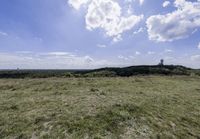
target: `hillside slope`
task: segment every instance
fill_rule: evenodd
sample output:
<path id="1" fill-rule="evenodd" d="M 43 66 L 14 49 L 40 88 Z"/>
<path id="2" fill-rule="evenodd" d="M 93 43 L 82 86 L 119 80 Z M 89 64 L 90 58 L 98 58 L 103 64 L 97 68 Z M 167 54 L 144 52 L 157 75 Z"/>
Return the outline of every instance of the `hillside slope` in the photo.
<path id="1" fill-rule="evenodd" d="M 156 75 L 154 74 L 163 75 L 200 75 L 200 71 L 195 69 L 188 68 L 183 66 L 175 65 L 169 65 L 161 66 L 157 65 L 153 66 L 143 65 L 145 66 L 134 66 L 122 68 L 104 68 L 90 71 L 86 71 L 87 73 L 87 75 L 94 75 L 117 76 L 126 76 L 143 75 Z"/>

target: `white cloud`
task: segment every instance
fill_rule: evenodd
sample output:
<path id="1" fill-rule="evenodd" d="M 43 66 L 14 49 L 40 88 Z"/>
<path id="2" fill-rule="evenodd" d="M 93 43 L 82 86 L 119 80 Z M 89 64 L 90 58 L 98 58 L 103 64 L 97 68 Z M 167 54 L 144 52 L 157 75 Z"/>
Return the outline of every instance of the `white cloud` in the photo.
<path id="1" fill-rule="evenodd" d="M 105 31 L 106 35 L 113 38 L 114 40 L 115 41 L 121 40 L 121 34 L 125 32 L 126 31 L 130 30 L 134 27 L 143 19 L 143 15 L 138 15 L 131 14 L 128 16 L 123 16 L 122 12 L 122 8 L 116 0 L 83 0 L 85 1 L 75 0 L 76 1 L 72 2 L 74 0 L 70 0 L 67 2 L 75 8 L 75 9 L 79 9 L 82 5 L 87 3 L 87 12 L 85 17 L 86 27 L 89 30 L 99 29 L 103 29 Z"/>
<path id="2" fill-rule="evenodd" d="M 81 6 L 86 4 L 91 0 L 68 0 L 68 4 L 72 6 L 74 9 L 79 10 Z"/>
<path id="3" fill-rule="evenodd" d="M 94 59 L 89 56 L 85 56 L 84 59 L 85 63 L 90 64 L 90 63 L 94 62 Z"/>
<path id="4" fill-rule="evenodd" d="M 118 58 L 110 59 L 104 60 L 106 59 L 100 59 L 94 58 L 88 55 L 80 55 L 68 52 L 57 52 L 59 51 L 53 52 L 46 52 L 40 53 L 28 51 L 16 51 L 18 52 L 8 53 L 0 53 L 0 69 L 18 69 L 16 68 L 25 69 L 89 69 L 107 67 L 120 67 L 129 66 L 136 62 L 134 56 L 119 56 Z"/>
<path id="5" fill-rule="evenodd" d="M 120 55 L 119 54 L 118 59 L 125 60 L 126 61 L 130 59 L 124 56 Z"/>
<path id="6" fill-rule="evenodd" d="M 146 22 L 148 30 L 149 39 L 152 40 L 160 42 L 172 41 L 185 38 L 189 36 L 197 30 L 200 26 L 200 2 L 199 0 L 195 2 L 191 2 L 183 0 L 175 0 L 174 5 L 177 9 L 174 11 L 170 13 L 163 15 L 154 15 L 149 17 Z"/>
<path id="7" fill-rule="evenodd" d="M 164 1 L 162 6 L 165 7 L 169 6 L 170 5 L 170 1 Z"/>
<path id="8" fill-rule="evenodd" d="M 144 58 L 146 55 L 139 56 L 139 57 L 135 55 L 131 56 L 132 55 L 119 55 L 116 59 L 116 56 L 113 60 L 112 58 L 108 60 L 94 58 L 88 55 L 80 55 L 68 52 L 50 52 L 38 53 L 22 51 L 17 51 L 19 52 L 11 53 L 0 53 L 0 69 L 14 69 L 18 68 L 23 69 L 73 69 L 87 69 L 105 67 L 121 67 L 134 65 L 149 64 L 157 64 L 158 59 L 160 59 L 160 56 L 153 55 L 156 57 L 153 59 L 148 59 Z M 199 68 L 200 62 L 200 55 L 197 54 L 192 56 L 176 57 L 171 57 L 163 55 L 166 64 L 174 64 L 183 65 L 191 67 Z"/>
<path id="9" fill-rule="evenodd" d="M 125 2 L 129 3 L 133 2 L 133 0 L 125 0 Z"/>
<path id="10" fill-rule="evenodd" d="M 119 35 L 115 37 L 114 36 L 113 41 L 115 43 L 121 41 L 122 39 L 121 35 Z"/>
<path id="11" fill-rule="evenodd" d="M 25 69 L 89 69 L 105 67 L 117 67 L 121 66 L 121 67 L 125 66 L 129 66 L 133 64 L 133 60 L 136 58 L 133 56 L 120 56 L 117 58 L 112 59 L 108 60 L 102 59 L 97 59 L 92 57 L 88 55 L 82 56 L 73 53 L 67 52 L 48 52 L 40 53 L 24 51 L 17 51 L 19 52 L 7 53 L 0 53 L 0 69 L 18 69 L 16 68 Z"/>
<path id="12" fill-rule="evenodd" d="M 136 31 L 133 32 L 134 36 L 136 34 L 142 33 L 140 32 L 144 32 L 144 28 L 140 27 L 142 28 L 140 28 Z"/>
<path id="13" fill-rule="evenodd" d="M 98 44 L 97 47 L 102 48 L 106 48 L 107 46 L 102 44 Z"/>
<path id="14" fill-rule="evenodd" d="M 138 50 L 137 52 L 136 50 L 135 55 L 141 55 L 141 54 Z"/>
<path id="15" fill-rule="evenodd" d="M 119 54 L 118 59 L 120 59 L 124 61 L 130 61 L 135 60 L 135 57 L 130 55 L 131 56 L 124 56 L 120 55 Z"/>
<path id="16" fill-rule="evenodd" d="M 174 51 L 170 49 L 165 49 L 165 53 L 172 53 Z"/>
<path id="17" fill-rule="evenodd" d="M 127 17 L 123 17 L 121 12 L 121 8 L 119 4 L 113 0 L 93 0 L 90 5 L 89 4 L 88 11 L 86 17 L 86 21 L 87 29 L 92 30 L 97 28 L 101 28 L 104 30 L 105 30 L 107 36 L 116 38 L 115 37 L 119 38 L 124 31 L 132 29 L 136 24 L 140 22 L 143 17 L 142 15 L 140 16 L 132 15 Z"/>
<path id="18" fill-rule="evenodd" d="M 53 69 L 51 68 L 58 69 L 68 69 L 85 68 L 102 67 L 107 64 L 108 64 L 108 62 L 104 60 L 94 60 L 91 56 L 85 55 L 87 56 L 78 56 L 72 53 L 66 52 L 49 52 L 43 53 L 25 52 L 17 52 L 13 53 L 0 53 L 0 69 L 6 69 L 10 68 L 17 69 L 15 68 L 40 69 Z"/>
<path id="19" fill-rule="evenodd" d="M 140 5 L 143 5 L 144 1 L 145 0 L 125 0 L 125 2 L 129 3 L 133 2 L 138 1 Z"/>
<path id="20" fill-rule="evenodd" d="M 191 60 L 194 61 L 200 61 L 200 55 L 193 55 L 192 57 L 191 55 Z"/>
<path id="21" fill-rule="evenodd" d="M 43 53 L 47 55 L 57 56 L 61 56 L 72 55 L 70 53 L 66 52 L 51 52 L 47 53 Z"/>
<path id="22" fill-rule="evenodd" d="M 199 41 L 198 48 L 199 50 L 200 48 L 200 43 Z"/>
<path id="23" fill-rule="evenodd" d="M 146 54 L 151 55 L 155 54 L 155 52 L 151 51 L 150 51 Z"/>
<path id="24" fill-rule="evenodd" d="M 144 2 L 144 0 L 139 0 L 141 6 Z"/>
<path id="25" fill-rule="evenodd" d="M 4 36 L 8 36 L 9 35 L 5 32 L 0 31 L 0 35 Z"/>

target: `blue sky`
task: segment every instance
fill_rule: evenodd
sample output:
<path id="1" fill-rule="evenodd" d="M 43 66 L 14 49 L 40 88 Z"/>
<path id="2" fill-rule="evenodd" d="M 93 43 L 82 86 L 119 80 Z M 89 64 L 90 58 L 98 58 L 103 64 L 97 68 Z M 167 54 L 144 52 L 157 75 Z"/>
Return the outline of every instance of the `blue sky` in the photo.
<path id="1" fill-rule="evenodd" d="M 132 65 L 155 64 L 159 63 L 160 59 L 164 59 L 166 64 L 177 64 L 195 68 L 200 68 L 200 0 L 172 0 L 166 1 L 144 0 L 0 0 L 0 69 L 14 69 L 18 68 L 25 69 L 58 69 L 95 68 L 113 66 L 130 66 Z"/>

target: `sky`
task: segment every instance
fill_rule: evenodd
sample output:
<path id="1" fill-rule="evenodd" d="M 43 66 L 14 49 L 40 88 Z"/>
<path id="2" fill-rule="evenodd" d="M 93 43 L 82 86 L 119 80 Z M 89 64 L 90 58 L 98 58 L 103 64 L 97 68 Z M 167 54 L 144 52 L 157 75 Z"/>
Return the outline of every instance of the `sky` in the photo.
<path id="1" fill-rule="evenodd" d="M 164 59 L 165 64 L 183 65 L 189 67 L 196 68 L 200 68 L 200 0 L 171 0 L 167 1 L 157 0 L 0 0 L 0 69 L 14 69 L 18 68 L 23 69 L 90 69 L 104 67 L 122 67 L 136 65 L 154 65 L 159 63 L 160 59 Z"/>

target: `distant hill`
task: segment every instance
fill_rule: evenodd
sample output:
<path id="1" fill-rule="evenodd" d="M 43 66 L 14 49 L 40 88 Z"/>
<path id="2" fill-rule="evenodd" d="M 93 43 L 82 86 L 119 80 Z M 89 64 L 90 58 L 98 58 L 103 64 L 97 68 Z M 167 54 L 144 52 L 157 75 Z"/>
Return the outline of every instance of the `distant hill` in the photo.
<path id="1" fill-rule="evenodd" d="M 138 75 L 196 75 L 200 76 L 200 70 L 196 69 L 193 69 L 178 65 L 162 65 L 164 66 L 158 65 L 142 65 L 140 66 L 133 66 L 121 68 L 115 68 L 117 67 L 109 68 L 104 68 L 92 70 L 1 70 L 0 73 L 0 78 L 39 78 L 58 77 L 119 77 L 126 77 Z"/>
<path id="2" fill-rule="evenodd" d="M 88 75 L 93 74 L 93 75 L 97 75 L 102 74 L 109 75 L 109 72 L 111 76 L 115 75 L 116 76 L 126 76 L 143 75 L 156 75 L 154 74 L 161 75 L 200 75 L 200 70 L 193 69 L 182 66 L 176 65 L 162 65 L 164 66 L 156 65 L 143 65 L 139 66 L 133 66 L 121 68 L 105 68 L 88 71 L 87 72 Z"/>

